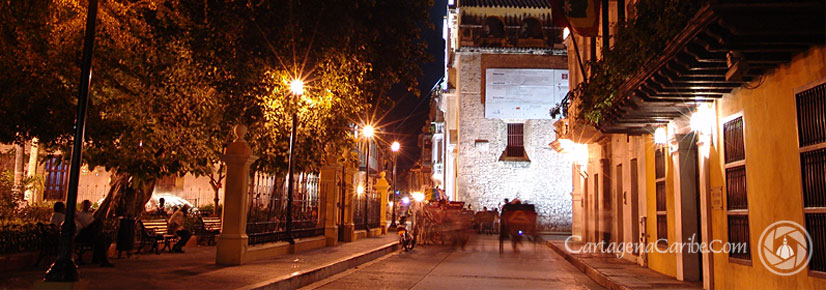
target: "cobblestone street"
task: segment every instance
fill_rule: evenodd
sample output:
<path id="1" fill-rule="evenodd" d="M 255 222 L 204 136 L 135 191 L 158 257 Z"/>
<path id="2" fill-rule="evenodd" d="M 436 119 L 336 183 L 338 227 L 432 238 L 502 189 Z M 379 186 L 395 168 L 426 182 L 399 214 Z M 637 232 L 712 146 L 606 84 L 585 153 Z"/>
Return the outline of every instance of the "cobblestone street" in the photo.
<path id="1" fill-rule="evenodd" d="M 543 244 L 524 243 L 516 253 L 506 244 L 504 252 L 501 256 L 498 250 L 498 241 L 495 236 L 481 236 L 475 235 L 464 250 L 443 246 L 418 246 L 411 252 L 397 252 L 305 287 L 305 289 L 364 289 L 368 284 L 383 289 L 549 289 L 604 289 Z"/>

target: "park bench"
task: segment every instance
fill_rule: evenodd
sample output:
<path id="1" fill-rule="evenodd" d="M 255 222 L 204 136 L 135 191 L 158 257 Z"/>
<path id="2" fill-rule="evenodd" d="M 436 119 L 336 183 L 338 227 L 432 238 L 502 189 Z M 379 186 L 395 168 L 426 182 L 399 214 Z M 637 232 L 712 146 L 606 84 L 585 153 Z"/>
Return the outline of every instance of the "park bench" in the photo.
<path id="1" fill-rule="evenodd" d="M 198 222 L 198 227 L 196 230 L 196 234 L 199 238 L 198 242 L 204 241 L 208 245 L 215 245 L 215 237 L 220 234 L 221 226 L 221 217 L 199 217 Z"/>
<path id="2" fill-rule="evenodd" d="M 41 242 L 40 252 L 37 260 L 34 266 L 39 266 L 41 262 L 44 258 L 57 256 L 59 254 L 60 234 L 60 228 L 55 226 L 39 223 L 37 225 L 40 232 L 40 244 Z M 82 264 L 82 258 L 86 251 L 93 251 L 93 242 L 81 241 L 74 240 L 73 252 L 77 257 L 76 261 L 78 264 Z"/>
<path id="3" fill-rule="evenodd" d="M 169 234 L 167 221 L 164 219 L 152 219 L 150 220 L 141 220 L 138 222 L 141 235 L 141 242 L 136 253 L 137 255 L 146 246 L 151 246 L 151 248 L 156 254 L 160 254 L 160 251 L 165 250 L 171 252 L 171 248 L 173 243 L 177 242 L 178 238 L 175 234 Z M 160 242 L 164 243 L 162 249 L 158 248 Z"/>

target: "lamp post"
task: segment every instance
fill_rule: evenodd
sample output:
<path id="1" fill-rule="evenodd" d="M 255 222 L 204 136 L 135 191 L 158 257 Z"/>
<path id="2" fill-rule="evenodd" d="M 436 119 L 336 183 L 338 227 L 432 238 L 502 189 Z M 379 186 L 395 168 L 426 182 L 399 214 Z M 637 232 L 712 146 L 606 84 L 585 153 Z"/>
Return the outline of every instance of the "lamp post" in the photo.
<path id="1" fill-rule="evenodd" d="M 95 23 L 97 18 L 98 0 L 90 0 L 88 4 L 84 44 L 82 55 L 80 85 L 78 97 L 78 103 L 70 169 L 69 183 L 67 190 L 66 210 L 61 233 L 61 238 L 59 246 L 59 257 L 46 273 L 45 280 L 49 282 L 73 282 L 78 280 L 77 267 L 73 259 L 73 238 L 76 230 L 75 219 L 76 203 L 78 190 L 79 174 L 81 165 L 82 149 L 85 132 L 86 113 L 88 105 L 88 93 L 91 80 L 92 56 L 95 37 Z"/>
<path id="2" fill-rule="evenodd" d="M 286 217 L 286 229 L 287 241 L 291 244 L 295 243 L 292 233 L 292 213 L 294 190 L 294 149 L 297 136 L 297 128 L 298 124 L 297 119 L 297 110 L 294 108 L 292 115 L 292 120 L 291 133 L 289 141 L 288 175 L 288 191 Z M 304 93 L 304 85 L 303 81 L 297 79 L 290 82 L 290 89 L 295 99 L 296 98 Z M 297 99 L 294 104 L 298 104 Z"/>
<path id="3" fill-rule="evenodd" d="M 370 125 L 366 125 L 363 129 L 363 134 L 367 141 L 366 166 L 366 176 L 364 202 L 365 209 L 364 212 L 364 221 L 366 232 L 369 233 L 369 222 L 368 224 L 369 209 L 370 177 L 370 144 L 371 139 L 374 133 L 374 128 Z"/>
<path id="4" fill-rule="evenodd" d="M 392 179 L 393 177 L 393 183 L 392 194 L 393 198 L 392 209 L 392 219 L 390 227 L 397 227 L 396 220 L 396 166 L 397 162 L 398 152 L 400 148 L 400 142 L 394 141 L 391 146 L 391 151 L 394 152 L 393 174 Z"/>

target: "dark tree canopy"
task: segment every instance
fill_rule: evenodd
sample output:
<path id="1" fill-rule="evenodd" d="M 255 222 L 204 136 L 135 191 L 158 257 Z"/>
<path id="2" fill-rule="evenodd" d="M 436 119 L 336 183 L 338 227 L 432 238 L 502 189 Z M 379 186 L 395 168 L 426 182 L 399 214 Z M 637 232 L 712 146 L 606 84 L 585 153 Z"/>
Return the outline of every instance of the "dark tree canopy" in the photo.
<path id="1" fill-rule="evenodd" d="M 112 0 L 100 2 L 94 57 L 84 161 L 93 166 L 102 166 L 116 174 L 107 202 L 136 210 L 151 193 L 156 179 L 166 175 L 212 174 L 234 124 L 250 125 L 250 141 L 260 157 L 257 168 L 282 174 L 286 169 L 291 114 L 296 113 L 300 120 L 297 157 L 299 170 L 314 170 L 322 162 L 325 150 L 337 150 L 351 141 L 347 131 L 396 84 L 415 90 L 420 64 L 428 58 L 419 37 L 432 1 L 347 1 L 313 0 L 291 1 L 216 0 L 196 1 L 142 1 Z M 0 142 L 22 142 L 36 136 L 42 143 L 68 152 L 74 120 L 79 73 L 78 66 L 86 13 L 86 1 L 33 0 L 29 1 L 4 0 L 0 2 L 0 70 L 4 70 L 0 82 L 0 113 L 5 119 L 0 128 Z M 289 82 L 297 77 L 306 83 L 304 94 L 299 98 L 289 92 Z"/>

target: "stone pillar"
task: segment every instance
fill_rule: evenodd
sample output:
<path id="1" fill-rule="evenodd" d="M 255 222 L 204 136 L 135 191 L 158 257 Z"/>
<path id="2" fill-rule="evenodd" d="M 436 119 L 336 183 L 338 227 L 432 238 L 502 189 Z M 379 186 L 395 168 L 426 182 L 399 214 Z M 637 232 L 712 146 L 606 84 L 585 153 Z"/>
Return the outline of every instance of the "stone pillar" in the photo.
<path id="1" fill-rule="evenodd" d="M 381 234 L 387 234 L 387 216 L 388 190 L 390 189 L 390 185 L 386 179 L 386 172 L 382 171 L 379 177 L 374 186 L 375 186 L 376 192 L 379 196 L 380 208 L 380 222 Z"/>
<path id="2" fill-rule="evenodd" d="M 353 208 L 354 204 L 355 189 L 356 185 L 355 181 L 357 170 L 356 168 L 348 167 L 344 171 L 344 197 L 343 201 L 344 211 L 344 225 L 343 229 L 344 233 L 343 236 L 345 242 L 351 242 L 355 240 L 355 227 L 353 218 L 354 212 Z"/>
<path id="3" fill-rule="evenodd" d="M 339 221 L 338 210 L 338 205 L 341 194 L 341 189 L 339 185 L 340 178 L 341 166 L 322 166 L 320 173 L 320 221 L 325 230 L 324 234 L 327 246 L 335 246 L 338 242 L 338 227 L 337 222 Z"/>
<path id="4" fill-rule="evenodd" d="M 252 154 L 251 148 L 244 138 L 247 128 L 243 125 L 236 125 L 234 130 L 236 138 L 226 149 L 226 154 L 221 155 L 221 159 L 226 163 L 227 167 L 226 183 L 221 232 L 217 240 L 216 263 L 220 265 L 239 265 L 245 262 L 245 257 L 248 246 L 248 237 L 246 233 L 248 202 L 248 193 L 250 165 L 258 158 Z"/>
<path id="5" fill-rule="evenodd" d="M 13 184 L 12 191 L 16 193 L 23 191 L 24 187 L 23 183 L 24 175 L 24 144 L 14 144 L 15 153 L 13 175 Z"/>
<path id="6" fill-rule="evenodd" d="M 37 174 L 38 159 L 39 149 L 39 141 L 37 137 L 33 138 L 32 137 L 31 146 L 28 167 L 27 173 L 27 177 L 31 178 Z M 28 188 L 25 192 L 25 197 L 29 204 L 39 203 L 42 199 L 42 192 L 38 192 Z"/>

